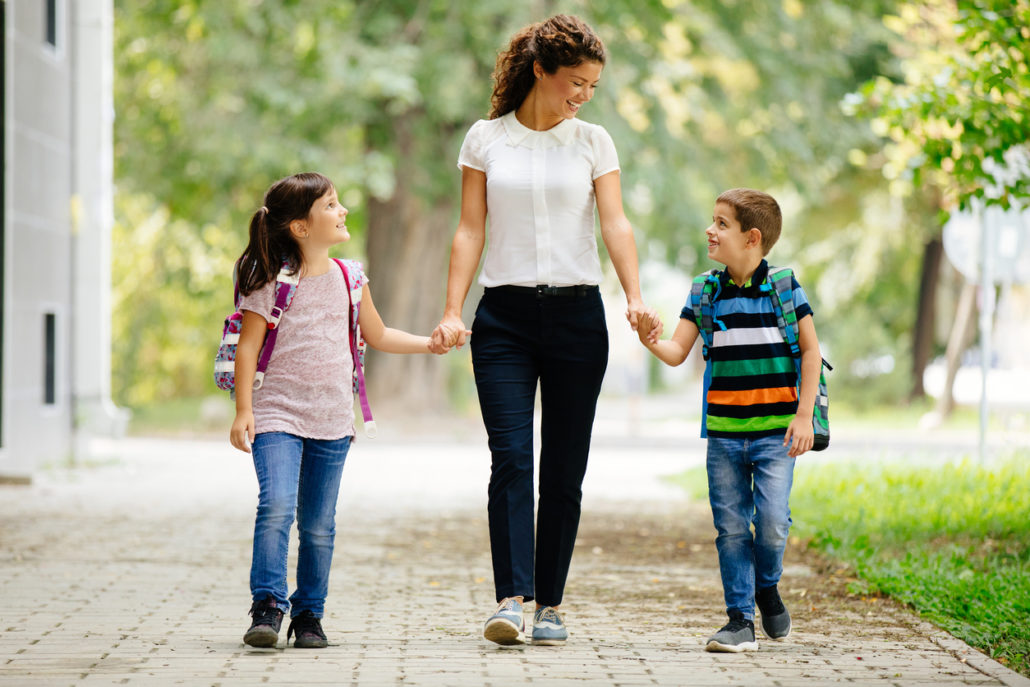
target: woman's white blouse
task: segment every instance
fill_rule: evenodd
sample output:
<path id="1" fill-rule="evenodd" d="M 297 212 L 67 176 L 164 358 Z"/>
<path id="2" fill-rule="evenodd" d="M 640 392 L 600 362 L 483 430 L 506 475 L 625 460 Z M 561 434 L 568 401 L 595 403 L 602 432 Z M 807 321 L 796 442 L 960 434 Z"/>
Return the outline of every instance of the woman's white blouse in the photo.
<path id="1" fill-rule="evenodd" d="M 459 153 L 458 165 L 485 172 L 487 181 L 487 210 L 490 228 L 487 252 L 478 283 L 488 287 L 509 284 L 527 286 L 543 285 L 562 286 L 600 283 L 602 277 L 595 236 L 595 210 L 594 179 L 620 168 L 613 140 L 603 127 L 569 118 L 544 132 L 525 128 L 511 112 L 497 119 L 477 121 L 469 130 Z"/>

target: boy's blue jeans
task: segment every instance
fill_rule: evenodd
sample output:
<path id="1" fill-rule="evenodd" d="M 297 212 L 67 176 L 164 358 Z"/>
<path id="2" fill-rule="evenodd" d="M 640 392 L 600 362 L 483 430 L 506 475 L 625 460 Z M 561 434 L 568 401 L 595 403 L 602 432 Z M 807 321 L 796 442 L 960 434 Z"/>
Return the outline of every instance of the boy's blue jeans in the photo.
<path id="1" fill-rule="evenodd" d="M 707 470 L 710 502 L 717 534 L 716 541 L 727 613 L 738 611 L 751 621 L 755 619 L 755 591 L 778 584 L 782 571 L 782 559 L 791 522 L 789 500 L 795 459 L 789 456 L 781 435 L 756 439 L 707 438 Z"/>
<path id="2" fill-rule="evenodd" d="M 259 500 L 255 525 L 250 585 L 253 601 L 259 601 L 270 595 L 284 611 L 291 607 L 291 617 L 309 609 L 318 619 L 323 616 L 335 535 L 335 512 L 344 463 L 349 449 L 351 437 L 332 440 L 307 439 L 283 432 L 258 433 L 252 444 L 252 453 L 259 486 Z M 296 514 L 299 543 L 295 593 L 287 600 L 287 559 L 290 530 Z"/>

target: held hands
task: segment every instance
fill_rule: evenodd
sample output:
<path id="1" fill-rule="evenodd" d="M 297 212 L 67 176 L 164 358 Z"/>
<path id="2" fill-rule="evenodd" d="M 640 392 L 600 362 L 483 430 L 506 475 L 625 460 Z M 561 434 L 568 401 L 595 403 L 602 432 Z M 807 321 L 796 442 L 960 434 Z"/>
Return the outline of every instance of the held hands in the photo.
<path id="1" fill-rule="evenodd" d="M 468 337 L 473 333 L 467 329 L 461 319 L 457 317 L 449 317 L 445 316 L 430 337 L 429 346 L 430 352 L 441 355 L 447 353 L 452 347 L 461 348 L 466 342 Z"/>
<path id="2" fill-rule="evenodd" d="M 814 433 L 811 415 L 806 419 L 797 414 L 795 416 L 786 430 L 783 446 L 787 446 L 790 442 L 790 449 L 787 454 L 792 457 L 796 457 L 801 455 L 811 449 L 814 444 Z"/>
<path id="3" fill-rule="evenodd" d="M 230 441 L 233 446 L 239 450 L 250 453 L 250 441 L 255 435 L 255 423 L 254 416 L 252 411 L 242 411 L 237 413 L 230 432 Z"/>
<path id="4" fill-rule="evenodd" d="M 663 323 L 654 309 L 646 307 L 640 302 L 630 304 L 625 314 L 632 329 L 637 332 L 641 342 L 646 345 L 650 342 L 655 345 L 659 340 L 664 329 Z"/>

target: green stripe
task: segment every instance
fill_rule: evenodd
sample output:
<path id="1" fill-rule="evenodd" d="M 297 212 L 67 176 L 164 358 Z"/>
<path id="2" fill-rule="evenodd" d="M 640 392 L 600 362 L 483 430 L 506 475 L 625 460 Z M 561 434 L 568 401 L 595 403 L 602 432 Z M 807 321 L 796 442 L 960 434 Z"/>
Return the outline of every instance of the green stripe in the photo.
<path id="1" fill-rule="evenodd" d="M 734 377 L 796 372 L 793 358 L 782 356 L 772 358 L 739 360 L 735 361 L 719 361 L 713 362 L 712 377 Z"/>
<path id="2" fill-rule="evenodd" d="M 794 415 L 769 416 L 745 419 L 724 417 L 708 415 L 706 423 L 709 430 L 715 431 L 741 433 L 758 432 L 788 427 Z"/>

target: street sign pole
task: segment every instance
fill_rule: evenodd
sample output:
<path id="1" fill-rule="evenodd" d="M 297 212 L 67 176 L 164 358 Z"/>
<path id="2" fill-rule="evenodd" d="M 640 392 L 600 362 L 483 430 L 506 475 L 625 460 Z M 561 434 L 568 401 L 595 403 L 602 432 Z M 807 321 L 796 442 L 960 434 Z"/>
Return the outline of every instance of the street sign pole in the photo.
<path id="1" fill-rule="evenodd" d="M 980 276 L 981 292 L 981 302 L 979 324 L 981 344 L 981 376 L 979 446 L 979 460 L 982 465 L 986 462 L 986 436 L 989 417 L 987 388 L 988 378 L 991 366 L 992 332 L 993 315 L 995 307 L 995 293 L 992 270 L 994 247 L 992 242 L 994 223 L 988 213 L 981 211 L 978 214 L 981 226 Z"/>

